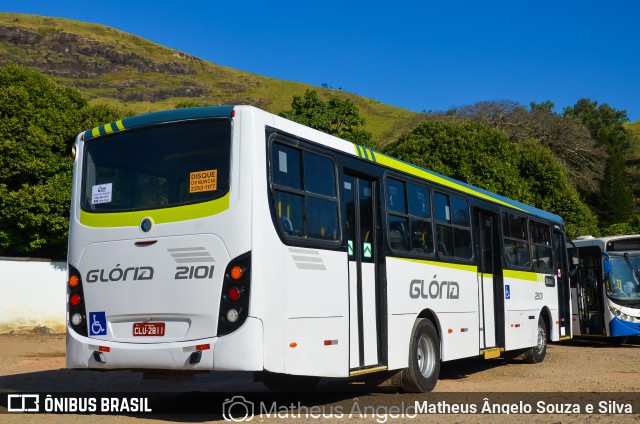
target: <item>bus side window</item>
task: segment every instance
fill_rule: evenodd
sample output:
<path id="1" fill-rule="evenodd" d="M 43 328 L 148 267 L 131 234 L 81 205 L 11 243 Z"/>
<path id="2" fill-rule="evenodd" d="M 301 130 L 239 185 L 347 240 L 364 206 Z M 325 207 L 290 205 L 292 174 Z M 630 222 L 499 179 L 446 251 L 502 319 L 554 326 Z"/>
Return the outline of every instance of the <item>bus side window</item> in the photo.
<path id="1" fill-rule="evenodd" d="M 272 146 L 272 156 L 271 179 L 273 186 L 273 193 L 274 205 L 280 231 L 286 236 L 316 240 L 337 241 L 339 237 L 338 208 L 335 165 L 331 158 L 305 150 L 300 149 L 274 142 Z"/>
<path id="2" fill-rule="evenodd" d="M 553 266 L 551 254 L 550 227 L 547 225 L 530 219 L 529 225 L 531 246 L 531 260 L 534 270 L 539 271 L 551 271 Z"/>
<path id="3" fill-rule="evenodd" d="M 409 244 L 407 238 L 407 220 L 404 218 L 393 216 L 389 216 L 389 241 L 392 249 L 399 250 L 409 250 Z"/>
<path id="4" fill-rule="evenodd" d="M 503 212 L 502 215 L 504 255 L 507 266 L 526 267 L 531 267 L 531 257 L 529 251 L 529 244 L 527 232 L 526 218 L 511 213 Z"/>
<path id="5" fill-rule="evenodd" d="M 472 250 L 472 242 L 469 215 L 469 208 L 467 200 L 456 196 L 448 195 L 442 193 L 434 192 L 433 196 L 434 210 L 434 216 L 436 224 L 436 240 L 438 253 L 442 256 L 453 257 L 463 259 L 471 259 L 473 255 Z"/>
<path id="6" fill-rule="evenodd" d="M 300 236 L 304 235 L 303 217 L 302 213 L 303 209 L 303 197 L 298 195 L 276 190 L 274 194 L 276 210 L 276 214 L 280 221 L 281 226 L 284 233 L 291 236 Z"/>
<path id="7" fill-rule="evenodd" d="M 386 178 L 388 220 L 389 230 L 388 234 L 389 244 L 392 250 L 409 251 L 418 254 L 433 254 L 433 240 L 431 218 L 431 212 L 428 187 L 391 178 Z"/>

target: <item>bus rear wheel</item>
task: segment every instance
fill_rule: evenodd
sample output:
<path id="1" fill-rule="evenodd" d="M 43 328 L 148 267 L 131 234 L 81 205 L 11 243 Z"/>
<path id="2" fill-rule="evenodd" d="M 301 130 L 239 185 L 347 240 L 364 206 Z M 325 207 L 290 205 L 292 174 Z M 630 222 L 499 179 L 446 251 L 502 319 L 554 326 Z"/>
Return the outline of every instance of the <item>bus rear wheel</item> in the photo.
<path id="1" fill-rule="evenodd" d="M 536 338 L 536 345 L 528 349 L 525 353 L 523 357 L 524 361 L 528 363 L 541 363 L 545 359 L 547 347 L 547 332 L 545 322 L 541 315 L 538 321 L 537 335 Z"/>
<path id="2" fill-rule="evenodd" d="M 401 378 L 402 389 L 406 392 L 411 392 L 416 393 L 432 391 L 437 382 L 440 369 L 440 341 L 435 327 L 431 321 L 427 319 L 420 319 L 415 323 L 412 335 L 409 353 L 409 366 L 402 371 Z"/>

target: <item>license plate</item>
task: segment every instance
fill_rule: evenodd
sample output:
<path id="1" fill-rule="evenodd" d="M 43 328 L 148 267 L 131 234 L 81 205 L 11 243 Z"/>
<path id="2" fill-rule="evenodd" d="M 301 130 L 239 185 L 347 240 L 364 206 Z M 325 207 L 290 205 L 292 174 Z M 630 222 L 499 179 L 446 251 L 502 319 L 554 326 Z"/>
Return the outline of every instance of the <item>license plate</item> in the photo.
<path id="1" fill-rule="evenodd" d="M 165 336 L 165 322 L 154 322 L 152 323 L 133 323 L 133 336 Z"/>

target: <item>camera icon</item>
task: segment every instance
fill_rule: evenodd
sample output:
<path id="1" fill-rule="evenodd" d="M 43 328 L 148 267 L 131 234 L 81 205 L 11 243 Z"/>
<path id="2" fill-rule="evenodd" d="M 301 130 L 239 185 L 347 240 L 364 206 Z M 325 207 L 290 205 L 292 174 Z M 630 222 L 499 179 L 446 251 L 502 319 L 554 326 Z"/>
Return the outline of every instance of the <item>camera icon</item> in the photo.
<path id="1" fill-rule="evenodd" d="M 254 416 L 254 403 L 245 399 L 243 396 L 234 396 L 230 399 L 226 399 L 222 406 L 224 421 L 243 422 L 247 422 L 252 420 Z"/>

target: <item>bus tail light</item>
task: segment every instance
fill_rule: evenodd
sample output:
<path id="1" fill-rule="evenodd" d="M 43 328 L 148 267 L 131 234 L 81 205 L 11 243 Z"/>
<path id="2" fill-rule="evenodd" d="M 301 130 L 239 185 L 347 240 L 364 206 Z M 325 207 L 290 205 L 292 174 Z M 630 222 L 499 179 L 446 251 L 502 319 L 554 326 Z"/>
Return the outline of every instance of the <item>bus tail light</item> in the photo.
<path id="1" fill-rule="evenodd" d="M 241 279 L 243 275 L 245 270 L 242 266 L 237 265 L 232 267 L 229 273 L 231 279 L 237 281 Z"/>
<path id="2" fill-rule="evenodd" d="M 78 276 L 74 275 L 71 275 L 69 278 L 68 284 L 71 289 L 75 288 L 80 284 L 80 280 Z"/>
<path id="3" fill-rule="evenodd" d="M 81 298 L 79 294 L 75 293 L 69 297 L 69 302 L 71 306 L 77 306 L 80 304 L 81 300 Z"/>
<path id="4" fill-rule="evenodd" d="M 222 336 L 230 333 L 238 329 L 244 322 L 248 315 L 250 287 L 250 280 L 251 274 L 250 270 L 251 260 L 250 251 L 240 256 L 231 260 L 227 266 L 225 271 L 223 284 L 221 294 L 217 335 Z"/>
<path id="5" fill-rule="evenodd" d="M 72 329 L 78 334 L 86 337 L 88 335 L 86 313 L 81 276 L 78 270 L 74 267 L 68 264 L 68 276 L 67 287 L 68 303 L 67 307 L 68 319 Z"/>
<path id="6" fill-rule="evenodd" d="M 234 301 L 234 302 L 240 299 L 242 292 L 240 288 L 235 286 L 234 286 L 229 289 L 227 295 L 229 299 L 229 300 Z"/>

